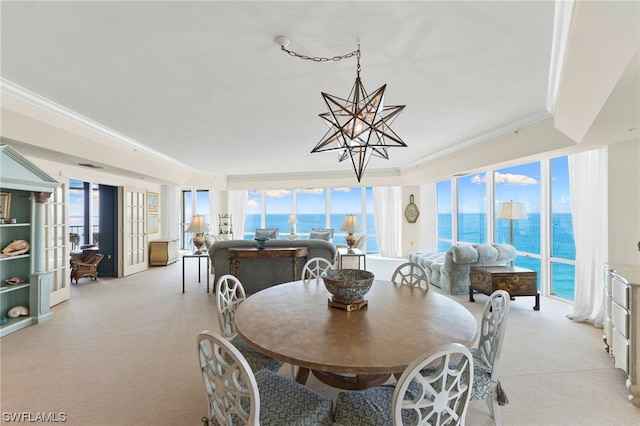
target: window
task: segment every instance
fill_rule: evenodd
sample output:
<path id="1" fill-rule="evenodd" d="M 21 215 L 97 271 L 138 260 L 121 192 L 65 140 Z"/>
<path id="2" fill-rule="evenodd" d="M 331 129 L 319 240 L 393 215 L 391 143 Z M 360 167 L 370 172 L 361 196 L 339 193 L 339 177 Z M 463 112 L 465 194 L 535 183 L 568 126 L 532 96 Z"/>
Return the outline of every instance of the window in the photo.
<path id="1" fill-rule="evenodd" d="M 296 208 L 297 230 L 297 234 L 307 237 L 312 228 L 325 228 L 327 224 L 326 215 L 327 207 L 327 191 L 323 188 L 305 189 L 296 191 Z"/>
<path id="2" fill-rule="evenodd" d="M 183 213 L 181 239 L 182 243 L 180 246 L 184 249 L 191 247 L 193 234 L 185 232 L 190 225 L 192 216 L 194 214 L 204 215 L 206 224 L 211 232 L 216 233 L 217 221 L 214 223 L 211 222 L 210 213 L 209 194 L 209 190 L 201 190 L 193 191 L 189 190 L 182 193 Z M 195 203 L 193 196 L 194 192 L 196 194 Z"/>
<path id="3" fill-rule="evenodd" d="M 570 300 L 574 298 L 575 245 L 574 245 L 567 157 L 560 157 L 549 160 L 525 164 L 436 183 L 438 228 L 438 251 L 444 251 L 457 241 L 469 243 L 482 243 L 486 242 L 509 243 L 511 239 L 509 221 L 497 218 L 501 203 L 511 201 L 524 203 L 527 219 L 514 220 L 513 243 L 518 252 L 514 265 L 534 270 L 538 273 L 538 287 L 542 290 L 542 280 L 548 283 L 543 292 Z M 486 216 L 490 213 L 496 219 L 487 223 Z M 545 214 L 549 220 L 543 220 Z"/>
<path id="4" fill-rule="evenodd" d="M 437 206 L 438 234 L 437 251 L 442 252 L 447 250 L 452 244 L 453 239 L 452 232 L 453 228 L 452 215 L 452 207 L 453 205 L 451 199 L 452 190 L 451 180 L 444 181 L 436 182 Z"/>
<path id="5" fill-rule="evenodd" d="M 72 250 L 78 249 L 83 245 L 90 244 L 95 245 L 99 245 L 99 185 L 95 183 L 86 182 L 74 179 L 69 179 L 69 239 Z"/>
<path id="6" fill-rule="evenodd" d="M 265 192 L 265 228 L 274 228 L 278 229 L 281 236 L 283 239 L 289 232 L 290 226 L 288 223 L 289 214 L 293 213 L 293 191 L 289 190 L 269 190 Z"/>
<path id="7" fill-rule="evenodd" d="M 518 219 L 513 221 L 513 244 L 519 252 L 540 255 L 540 199 L 541 195 L 540 188 L 540 163 L 536 162 L 494 171 L 494 195 L 495 217 L 499 213 L 502 203 L 509 202 L 522 202 L 528 219 Z M 496 219 L 495 226 L 495 241 L 499 243 L 510 243 L 510 220 Z"/>
<path id="8" fill-rule="evenodd" d="M 569 184 L 568 159 L 567 156 L 551 159 L 551 182 L 550 186 L 551 204 L 551 242 L 550 246 L 551 260 L 551 294 L 574 301 L 575 251 L 571 207 L 571 200 Z"/>
<path id="9" fill-rule="evenodd" d="M 252 191 L 248 191 L 247 210 L 242 239 L 254 239 L 254 230 L 257 228 L 264 228 L 262 221 L 262 206 L 264 205 L 263 198 L 263 191 L 250 190 Z"/>
<path id="10" fill-rule="evenodd" d="M 255 190 L 249 191 L 245 226 L 243 239 L 253 239 L 255 228 L 276 228 L 280 229 L 281 238 L 285 238 L 290 232 L 291 226 L 288 221 L 290 215 L 295 214 L 297 219 L 296 234 L 301 238 L 308 238 L 312 228 L 334 228 L 334 234 L 333 241 L 338 244 L 344 244 L 345 231 L 339 231 L 346 214 L 355 214 L 363 233 L 367 233 L 367 253 L 378 253 L 375 235 L 375 224 L 373 212 L 373 188 L 352 187 L 354 188 L 317 188 L 313 189 L 264 191 Z"/>
<path id="11" fill-rule="evenodd" d="M 462 177 L 457 179 L 458 194 L 457 205 L 457 237 L 458 241 L 470 243 L 485 243 L 487 239 L 486 218 L 486 175 L 483 173 L 470 176 Z"/>

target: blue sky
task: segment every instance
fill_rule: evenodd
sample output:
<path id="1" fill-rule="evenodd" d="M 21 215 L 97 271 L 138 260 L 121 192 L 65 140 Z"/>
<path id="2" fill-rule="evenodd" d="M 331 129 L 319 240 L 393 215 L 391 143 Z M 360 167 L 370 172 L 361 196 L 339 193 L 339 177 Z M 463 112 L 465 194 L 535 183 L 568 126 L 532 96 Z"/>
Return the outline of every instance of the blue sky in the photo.
<path id="1" fill-rule="evenodd" d="M 540 162 L 534 162 L 527 164 L 496 170 L 494 176 L 495 196 L 496 206 L 509 201 L 524 202 L 526 211 L 533 213 L 539 213 L 541 192 L 540 183 Z M 463 177 L 457 180 L 459 199 L 459 208 L 461 212 L 468 213 L 484 212 L 486 207 L 486 176 L 483 172 Z M 552 179 L 552 203 L 554 213 L 570 213 L 570 192 L 568 174 L 567 157 L 561 157 L 553 160 L 551 165 Z M 451 212 L 451 198 L 446 192 L 451 187 L 441 183 L 439 185 L 445 193 L 439 192 L 438 207 L 439 212 Z"/>

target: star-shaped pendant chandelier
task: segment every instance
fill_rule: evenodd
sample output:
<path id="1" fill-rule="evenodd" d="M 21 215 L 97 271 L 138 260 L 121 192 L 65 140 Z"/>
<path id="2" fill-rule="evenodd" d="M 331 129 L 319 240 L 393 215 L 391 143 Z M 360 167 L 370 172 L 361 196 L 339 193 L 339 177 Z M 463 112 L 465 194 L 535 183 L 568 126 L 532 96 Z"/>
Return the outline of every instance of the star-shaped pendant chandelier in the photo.
<path id="1" fill-rule="evenodd" d="M 407 146 L 397 134 L 389 126 L 405 107 L 404 105 L 390 106 L 384 106 L 384 97 L 386 84 L 381 87 L 371 94 L 367 94 L 360 77 L 360 45 L 357 50 L 347 55 L 331 58 L 312 58 L 287 50 L 288 39 L 277 38 L 276 42 L 280 43 L 282 49 L 291 55 L 320 62 L 338 60 L 357 55 L 357 73 L 356 80 L 349 96 L 345 99 L 322 92 L 323 98 L 329 111 L 319 115 L 330 128 L 320 142 L 310 152 L 338 151 L 339 162 L 350 159 L 358 181 L 360 182 L 369 160 L 372 155 L 380 158 L 389 159 L 387 149 L 391 147 L 403 147 Z"/>

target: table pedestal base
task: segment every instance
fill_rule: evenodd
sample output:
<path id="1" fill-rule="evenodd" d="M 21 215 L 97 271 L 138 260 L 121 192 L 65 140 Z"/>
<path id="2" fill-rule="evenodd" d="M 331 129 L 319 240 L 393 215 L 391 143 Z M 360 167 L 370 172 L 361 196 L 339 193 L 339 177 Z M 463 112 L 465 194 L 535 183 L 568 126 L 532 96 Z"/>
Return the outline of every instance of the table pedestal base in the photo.
<path id="1" fill-rule="evenodd" d="M 307 368 L 299 367 L 295 380 L 302 384 L 306 384 L 310 370 L 316 378 L 325 384 L 337 388 L 347 390 L 360 390 L 384 384 L 390 377 L 390 374 L 352 375 L 346 375 L 324 371 L 316 370 L 311 370 Z"/>
<path id="2" fill-rule="evenodd" d="M 357 375 L 346 375 L 329 372 L 326 371 L 312 370 L 312 372 L 317 379 L 330 386 L 341 389 L 350 390 L 360 390 L 384 384 L 389 379 L 391 375 L 387 374 Z"/>

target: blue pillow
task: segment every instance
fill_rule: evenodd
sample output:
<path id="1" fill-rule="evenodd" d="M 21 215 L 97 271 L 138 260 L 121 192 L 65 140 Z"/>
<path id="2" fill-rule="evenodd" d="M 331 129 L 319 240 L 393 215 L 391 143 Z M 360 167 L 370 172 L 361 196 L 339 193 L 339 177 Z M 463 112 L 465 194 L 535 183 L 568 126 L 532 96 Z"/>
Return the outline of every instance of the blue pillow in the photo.
<path id="1" fill-rule="evenodd" d="M 329 232 L 329 240 L 331 240 L 333 238 L 334 234 L 334 229 L 332 228 L 312 228 L 311 231 L 314 232 Z"/>
<path id="2" fill-rule="evenodd" d="M 256 229 L 255 230 L 255 238 L 277 239 L 279 238 L 279 229 L 277 228 L 258 228 Z"/>

